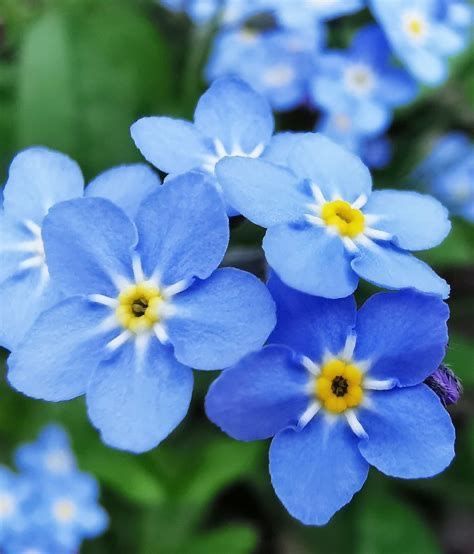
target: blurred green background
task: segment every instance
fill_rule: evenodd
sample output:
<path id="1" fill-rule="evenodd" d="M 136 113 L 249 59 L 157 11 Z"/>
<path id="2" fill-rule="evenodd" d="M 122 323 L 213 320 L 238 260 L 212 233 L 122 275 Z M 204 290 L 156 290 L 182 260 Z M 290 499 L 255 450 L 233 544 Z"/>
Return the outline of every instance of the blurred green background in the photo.
<path id="1" fill-rule="evenodd" d="M 373 470 L 363 491 L 324 528 L 306 528 L 290 518 L 272 492 L 267 469 L 267 443 L 239 444 L 223 435 L 206 420 L 202 408 L 205 391 L 215 375 L 199 375 L 189 416 L 164 444 L 148 454 L 135 456 L 105 448 L 88 422 L 82 399 L 58 405 L 28 399 L 7 387 L 2 367 L 0 389 L 0 463 L 10 464 L 13 450 L 20 441 L 32 440 L 44 422 L 59 421 L 69 430 L 81 468 L 95 474 L 102 484 L 102 501 L 111 518 L 110 530 L 99 540 L 85 544 L 82 552 L 90 554 L 303 554 L 310 553 L 333 554 L 468 554 L 474 552 L 474 528 L 472 518 L 474 503 L 474 343 L 474 227 L 462 221 L 454 221 L 453 233 L 443 244 L 424 257 L 452 284 L 450 342 L 447 360 L 464 382 L 465 392 L 461 402 L 450 410 L 457 429 L 457 458 L 447 472 L 433 479 L 408 481 L 388 479 Z M 200 78 L 205 58 L 194 45 L 199 38 L 185 18 L 170 14 L 149 0 L 0 0 L 0 181 L 4 182 L 10 159 L 18 149 L 38 143 L 66 152 L 79 162 L 87 179 L 112 165 L 141 160 L 129 136 L 129 125 L 141 115 L 158 114 L 190 117 L 197 98 L 206 87 Z M 407 187 L 407 175 L 426 152 L 433 137 L 456 128 L 474 136 L 474 55 L 472 48 L 453 62 L 451 80 L 441 89 L 423 91 L 418 101 L 398 112 L 390 132 L 396 150 L 390 167 L 374 176 L 377 185 Z M 258 273 L 262 267 L 257 246 L 262 232 L 246 222 L 234 230 L 232 242 L 237 262 Z M 316 115 L 302 110 L 277 116 L 277 129 L 312 130 Z M 369 16 L 364 13 L 331 24 L 331 39 L 342 45 Z M 360 299 L 373 291 L 367 288 L 360 290 Z"/>

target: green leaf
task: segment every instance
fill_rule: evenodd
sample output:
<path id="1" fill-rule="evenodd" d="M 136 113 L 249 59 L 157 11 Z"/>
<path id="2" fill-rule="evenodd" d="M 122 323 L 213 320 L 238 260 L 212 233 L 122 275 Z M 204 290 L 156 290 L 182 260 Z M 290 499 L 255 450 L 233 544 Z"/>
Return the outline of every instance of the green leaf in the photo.
<path id="1" fill-rule="evenodd" d="M 418 554 L 437 554 L 441 552 L 429 529 L 415 510 L 388 493 L 383 486 L 381 491 L 373 489 L 366 497 L 357 524 L 359 531 L 359 542 L 356 550 L 357 554 L 399 554 L 403 552 L 412 552 Z"/>
<path id="2" fill-rule="evenodd" d="M 247 526 L 239 525 L 231 525 L 194 537 L 192 541 L 181 550 L 181 554 L 250 554 L 255 551 L 257 543 L 257 535 L 254 529 Z"/>
<path id="3" fill-rule="evenodd" d="M 471 340 L 460 337 L 459 335 L 451 334 L 445 362 L 449 365 L 460 379 L 465 387 L 474 387 L 474 373 L 472 368 L 474 357 L 474 346 Z"/>
<path id="4" fill-rule="evenodd" d="M 432 265 L 440 267 L 453 266 L 460 266 L 469 264 L 474 256 L 474 239 L 472 226 L 461 221 L 457 220 L 453 220 L 452 230 L 446 239 L 437 247 L 420 254 L 420 258 Z"/>

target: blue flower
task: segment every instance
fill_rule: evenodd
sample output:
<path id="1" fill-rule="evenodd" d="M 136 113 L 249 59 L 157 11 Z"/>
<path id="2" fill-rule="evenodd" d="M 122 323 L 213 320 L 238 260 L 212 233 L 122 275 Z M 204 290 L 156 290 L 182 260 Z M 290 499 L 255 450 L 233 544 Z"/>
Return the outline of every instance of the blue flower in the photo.
<path id="1" fill-rule="evenodd" d="M 445 0 L 393 0 L 389 2 L 385 0 L 370 0 L 369 4 L 375 17 L 383 28 L 389 41 L 395 52 L 413 75 L 419 80 L 429 85 L 439 85 L 447 78 L 448 70 L 448 58 L 462 51 L 466 46 L 469 39 L 469 26 L 473 24 L 468 24 L 469 13 L 467 3 L 462 1 L 457 1 L 455 7 Z"/>
<path id="2" fill-rule="evenodd" d="M 39 313 L 51 306 L 61 298 L 59 291 L 51 285 L 43 248 L 42 229 L 43 220 L 49 209 L 57 203 L 82 196 L 84 192 L 84 180 L 78 165 L 64 154 L 40 147 L 33 147 L 19 153 L 12 161 L 7 182 L 4 189 L 4 201 L 0 216 L 0 233 L 2 237 L 0 248 L 0 345 L 11 350 L 17 345 Z M 149 168 L 141 164 L 113 168 L 100 175 L 90 183 L 85 192 L 85 196 L 96 196 L 108 198 L 133 215 L 142 199 L 159 184 L 159 180 Z"/>
<path id="3" fill-rule="evenodd" d="M 450 293 L 447 283 L 433 272 L 431 268 L 410 254 L 408 250 L 424 250 L 440 244 L 451 228 L 446 209 L 434 198 L 413 192 L 391 190 L 371 191 L 372 186 L 370 173 L 360 160 L 322 135 L 309 133 L 280 137 L 279 152 L 281 156 L 287 141 L 287 159 L 278 166 L 265 160 L 252 160 L 237 158 L 222 160 L 217 167 L 217 174 L 228 202 L 253 222 L 268 229 L 263 242 L 266 257 L 270 265 L 287 285 L 307 293 L 330 298 L 340 298 L 350 295 L 356 288 L 360 277 L 380 286 L 391 289 L 412 288 L 446 297 Z"/>
<path id="4" fill-rule="evenodd" d="M 406 71 L 394 67 L 391 63 L 391 51 L 381 30 L 375 25 L 368 25 L 355 34 L 351 47 L 346 51 L 327 51 L 318 59 L 317 72 L 312 83 L 312 97 L 317 106 L 332 113 L 345 112 L 358 128 L 366 133 L 376 133 L 384 131 L 391 122 L 393 109 L 411 101 L 417 93 L 416 83 Z"/>
<path id="5" fill-rule="evenodd" d="M 255 31 L 251 29 L 244 29 L 226 31 L 217 36 L 206 70 L 207 81 L 212 81 L 219 77 L 237 75 L 265 97 L 276 111 L 287 111 L 306 103 L 309 96 L 309 84 L 315 68 L 317 55 L 325 38 L 322 26 L 315 26 L 310 29 L 296 30 L 274 29 L 262 32 Z"/>
<path id="6" fill-rule="evenodd" d="M 29 484 L 4 466 L 0 465 L 0 548 L 12 533 L 22 533 L 27 524 L 27 515 L 25 511 L 25 501 L 29 494 Z"/>
<path id="7" fill-rule="evenodd" d="M 185 12 L 192 19 L 194 23 L 200 25 L 205 24 L 214 18 L 219 17 L 219 24 L 228 25 L 234 24 L 242 20 L 259 11 L 259 4 L 254 0 L 161 0 L 161 3 L 169 9 L 178 12 Z"/>
<path id="8" fill-rule="evenodd" d="M 209 418 L 234 439 L 246 441 L 273 438 L 270 450 L 270 470 L 273 486 L 279 498 L 292 515 L 306 524 L 323 525 L 364 485 L 370 464 L 389 476 L 408 478 L 430 477 L 443 470 L 454 457 L 454 430 L 451 420 L 435 393 L 422 382 L 438 367 L 444 356 L 447 343 L 448 308 L 438 297 L 405 290 L 394 293 L 379 293 L 368 300 L 357 313 L 354 297 L 337 300 L 329 300 L 307 295 L 288 288 L 273 275 L 268 285 L 277 303 L 278 323 L 266 347 L 247 356 L 237 364 L 223 372 L 211 386 L 206 399 L 206 411 Z"/>
<path id="9" fill-rule="evenodd" d="M 423 188 L 438 198 L 442 203 L 446 205 L 453 214 L 463 217 L 469 221 L 474 222 L 474 146 L 465 134 L 458 132 L 451 132 L 438 139 L 434 145 L 431 152 L 412 174 L 411 180 L 422 184 Z"/>
<path id="10" fill-rule="evenodd" d="M 220 196 L 202 173 L 189 173 L 171 180 L 146 198 L 134 222 L 120 209 L 105 199 L 87 198 L 65 202 L 51 209 L 44 222 L 43 233 L 46 255 L 53 285 L 60 289 L 65 299 L 41 314 L 9 359 L 8 379 L 15 388 L 33 397 L 53 401 L 65 400 L 86 394 L 89 417 L 108 445 L 140 453 L 153 448 L 175 428 L 186 414 L 192 393 L 193 379 L 191 367 L 205 370 L 222 368 L 235 363 L 241 356 L 263 344 L 275 323 L 274 304 L 266 288 L 255 276 L 232 268 L 215 270 L 223 258 L 229 239 L 228 220 Z"/>
<path id="11" fill-rule="evenodd" d="M 198 102 L 194 117 L 194 123 L 167 117 L 145 117 L 134 123 L 131 128 L 131 133 L 136 145 L 147 160 L 161 170 L 173 176 L 192 170 L 200 171 L 213 176 L 217 162 L 225 156 L 246 156 L 254 158 L 261 155 L 271 138 L 274 124 L 271 110 L 267 102 L 247 85 L 238 79 L 223 79 L 215 82 Z"/>

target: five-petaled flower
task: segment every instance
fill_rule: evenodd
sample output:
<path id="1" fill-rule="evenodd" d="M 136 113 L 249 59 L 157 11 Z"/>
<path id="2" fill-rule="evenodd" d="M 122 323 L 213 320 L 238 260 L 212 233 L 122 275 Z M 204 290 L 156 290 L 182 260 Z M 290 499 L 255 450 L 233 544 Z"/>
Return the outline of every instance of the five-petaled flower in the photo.
<path id="1" fill-rule="evenodd" d="M 211 386 L 206 399 L 207 416 L 233 438 L 246 441 L 274 437 L 270 449 L 270 473 L 276 493 L 291 514 L 306 524 L 323 525 L 364 485 L 370 464 L 389 476 L 407 478 L 429 477 L 443 470 L 454 456 L 454 429 L 449 416 L 436 394 L 422 382 L 438 367 L 444 356 L 447 342 L 448 307 L 439 297 L 406 290 L 393 293 L 379 293 L 368 300 L 357 313 L 354 297 L 332 300 L 312 296 L 290 289 L 273 274 L 268 284 L 277 304 L 277 325 L 266 347 L 247 356 L 237 364 L 225 370 Z"/>
<path id="2" fill-rule="evenodd" d="M 377 285 L 390 289 L 412 288 L 446 297 L 449 293 L 449 286 L 428 266 L 407 251 L 428 249 L 440 243 L 451 229 L 446 210 L 435 198 L 413 192 L 391 190 L 371 191 L 372 185 L 370 173 L 360 160 L 321 134 L 279 135 L 278 150 L 272 159 L 282 165 L 263 160 L 231 158 L 220 161 L 216 170 L 227 201 L 250 220 L 267 229 L 263 245 L 268 263 L 287 285 L 307 293 L 329 298 L 341 298 L 354 293 L 360 277 Z M 286 150 L 286 158 L 280 155 Z"/>
<path id="3" fill-rule="evenodd" d="M 190 173 L 168 182 L 146 198 L 139 209 L 135 224 L 121 209 L 105 199 L 87 198 L 63 202 L 50 210 L 43 224 L 43 239 L 52 285 L 60 290 L 66 298 L 41 314 L 9 359 L 8 379 L 15 388 L 33 397 L 54 401 L 67 400 L 86 393 L 89 416 L 107 444 L 139 453 L 154 447 L 174 429 L 186 414 L 191 397 L 193 380 L 191 367 L 206 370 L 222 368 L 237 362 L 240 357 L 262 345 L 275 325 L 274 304 L 264 284 L 252 275 L 232 268 L 216 270 L 224 255 L 229 239 L 228 219 L 220 196 L 202 173 Z"/>

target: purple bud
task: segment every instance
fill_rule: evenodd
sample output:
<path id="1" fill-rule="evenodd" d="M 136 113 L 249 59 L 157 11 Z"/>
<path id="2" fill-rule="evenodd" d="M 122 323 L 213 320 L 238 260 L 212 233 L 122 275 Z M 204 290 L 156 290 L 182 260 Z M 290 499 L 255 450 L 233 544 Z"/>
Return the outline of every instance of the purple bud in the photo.
<path id="1" fill-rule="evenodd" d="M 463 390 L 461 382 L 450 368 L 442 364 L 438 368 L 435 372 L 428 377 L 425 382 L 439 397 L 444 405 L 446 406 L 454 404 L 459 400 Z"/>

